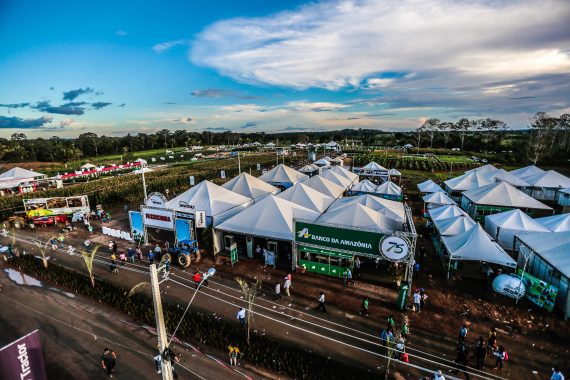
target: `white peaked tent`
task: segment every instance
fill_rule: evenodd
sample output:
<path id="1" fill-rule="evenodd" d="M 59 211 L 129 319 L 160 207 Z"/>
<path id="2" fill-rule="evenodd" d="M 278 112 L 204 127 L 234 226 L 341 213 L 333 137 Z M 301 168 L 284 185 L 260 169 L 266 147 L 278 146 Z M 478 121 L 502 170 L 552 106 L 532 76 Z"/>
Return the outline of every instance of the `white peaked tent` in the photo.
<path id="1" fill-rule="evenodd" d="M 299 181 L 306 179 L 308 176 L 293 169 L 283 164 L 280 164 L 258 178 L 270 184 L 294 184 Z"/>
<path id="2" fill-rule="evenodd" d="M 422 200 L 429 206 L 450 205 L 454 205 L 457 203 L 451 199 L 445 192 L 441 191 L 435 191 L 437 192 L 429 193 L 422 197 Z"/>
<path id="3" fill-rule="evenodd" d="M 329 169 L 330 171 L 348 179 L 349 180 L 354 183 L 358 182 L 359 177 L 357 174 L 353 173 L 346 169 L 340 166 L 334 166 Z"/>
<path id="4" fill-rule="evenodd" d="M 276 197 L 287 200 L 298 205 L 320 213 L 324 212 L 333 202 L 335 199 L 320 192 L 302 183 L 298 183 L 284 191 Z"/>
<path id="5" fill-rule="evenodd" d="M 351 189 L 350 189 L 352 193 L 375 193 L 376 191 L 377 185 L 366 179 L 354 185 Z"/>
<path id="6" fill-rule="evenodd" d="M 138 162 L 142 165 L 147 165 L 147 160 L 141 158 L 137 158 L 139 159 L 135 160 L 135 162 Z"/>
<path id="7" fill-rule="evenodd" d="M 215 227 L 217 223 L 220 223 L 232 214 L 240 211 L 253 203 L 252 199 L 228 190 L 209 181 L 205 180 L 178 196 L 166 202 L 166 208 L 171 209 L 177 212 L 194 215 L 194 211 L 205 211 L 207 217 L 213 217 Z"/>
<path id="8" fill-rule="evenodd" d="M 319 217 L 319 213 L 272 195 L 270 195 L 252 206 L 246 209 L 217 226 L 217 230 L 246 235 L 289 241 L 293 240 L 293 218 L 315 221 Z"/>
<path id="9" fill-rule="evenodd" d="M 432 193 L 440 191 L 443 192 L 443 189 L 437 184 L 432 180 L 431 179 L 420 183 L 417 185 L 418 189 L 420 192 L 425 194 Z"/>
<path id="10" fill-rule="evenodd" d="M 510 171 L 510 173 L 522 179 L 525 179 L 525 177 L 532 176 L 538 174 L 544 173 L 544 170 L 541 169 L 533 165 L 532 165 L 525 167 Z"/>
<path id="11" fill-rule="evenodd" d="M 307 174 L 308 173 L 313 173 L 319 170 L 319 167 L 313 164 L 303 166 L 300 170 L 299 168 L 299 172 Z"/>
<path id="12" fill-rule="evenodd" d="M 390 218 L 368 207 L 358 203 L 348 204 L 344 206 L 325 213 L 320 216 L 317 221 L 320 223 L 326 223 L 344 226 L 356 227 L 386 231 L 399 231 L 403 230 L 403 223 Z"/>
<path id="13" fill-rule="evenodd" d="M 463 192 L 462 206 L 465 210 L 469 210 L 469 206 L 465 201 L 467 198 L 472 204 L 481 205 L 487 205 L 516 208 L 531 209 L 552 210 L 552 208 L 542 203 L 510 185 L 504 182 L 500 182 Z"/>
<path id="14" fill-rule="evenodd" d="M 443 219 L 468 215 L 461 209 L 455 205 L 449 205 L 447 206 L 442 206 L 437 208 L 433 208 L 428 210 L 431 220 L 434 221 L 439 219 Z"/>
<path id="15" fill-rule="evenodd" d="M 514 245 L 515 235 L 518 236 L 533 232 L 550 232 L 549 230 L 537 221 L 533 219 L 519 209 L 515 209 L 506 212 L 485 216 L 485 229 L 505 250 L 517 250 Z"/>
<path id="16" fill-rule="evenodd" d="M 389 170 L 387 169 L 373 161 L 372 161 L 360 169 L 365 171 L 380 172 L 386 172 Z"/>
<path id="17" fill-rule="evenodd" d="M 330 160 L 331 159 L 327 159 L 327 157 L 323 158 L 322 158 L 314 162 L 313 164 L 317 166 L 322 167 L 324 166 L 327 167 L 331 165 Z"/>
<path id="18" fill-rule="evenodd" d="M 570 213 L 565 213 L 567 214 L 562 214 L 556 215 L 540 218 L 534 219 L 552 232 L 563 232 L 570 231 Z"/>
<path id="19" fill-rule="evenodd" d="M 87 170 L 92 169 L 97 167 L 96 165 L 89 163 L 87 163 L 83 165 L 80 168 L 83 170 Z"/>
<path id="20" fill-rule="evenodd" d="M 143 168 L 138 169 L 133 172 L 136 174 L 149 173 L 155 171 L 147 167 L 143 167 Z"/>
<path id="21" fill-rule="evenodd" d="M 461 234 L 452 236 L 443 236 L 442 240 L 450 256 L 450 260 L 475 261 L 480 261 L 498 264 L 504 266 L 516 268 L 516 262 L 495 242 L 491 238 L 483 229 L 480 225 L 476 225 L 475 227 Z"/>
<path id="22" fill-rule="evenodd" d="M 19 167 L 15 167 L 1 174 L 0 175 L 0 179 L 22 179 L 22 180 L 26 179 L 43 178 L 47 175 L 40 173 L 36 172 Z"/>
<path id="23" fill-rule="evenodd" d="M 486 164 L 486 165 L 469 170 L 464 173 L 478 172 L 481 174 L 488 174 L 496 171 L 498 170 L 500 170 L 491 164 Z"/>
<path id="24" fill-rule="evenodd" d="M 327 179 L 320 175 L 316 175 L 303 182 L 306 185 L 326 195 L 330 196 L 334 198 L 339 198 L 345 192 L 345 188 Z"/>
<path id="25" fill-rule="evenodd" d="M 402 191 L 401 187 L 390 181 L 388 181 L 379 185 L 376 189 L 376 193 L 379 194 L 395 195 L 399 196 L 402 195 Z"/>
<path id="26" fill-rule="evenodd" d="M 469 230 L 477 225 L 469 216 L 463 215 L 465 216 L 461 216 L 443 219 L 438 219 L 433 222 L 440 236 L 452 236 L 462 234 Z"/>
<path id="27" fill-rule="evenodd" d="M 370 208 L 384 215 L 401 223 L 404 223 L 406 219 L 405 209 L 403 203 L 378 197 L 368 194 L 337 199 L 329 208 L 328 211 L 332 211 L 352 204 L 361 204 Z"/>
<path id="28" fill-rule="evenodd" d="M 570 178 L 567 177 L 553 170 L 550 170 L 543 173 L 528 176 L 524 178 L 530 185 L 532 188 L 532 196 L 537 199 L 548 200 L 555 200 L 557 195 L 557 191 L 563 188 L 570 187 Z"/>
<path id="29" fill-rule="evenodd" d="M 503 169 L 498 169 L 495 171 L 491 172 L 486 175 L 491 181 L 496 182 L 505 182 L 513 186 L 518 187 L 529 187 L 530 185 L 528 182 L 522 179 Z"/>
<path id="30" fill-rule="evenodd" d="M 256 199 L 271 194 L 275 194 L 279 192 L 279 189 L 245 172 L 244 172 L 222 185 L 222 187 L 226 189 L 249 198 Z"/>
<path id="31" fill-rule="evenodd" d="M 393 169 L 389 169 L 388 171 L 388 175 L 391 176 L 400 176 L 402 175 L 401 172 L 400 172 L 394 168 Z"/>
<path id="32" fill-rule="evenodd" d="M 349 179 L 335 172 L 330 170 L 327 170 L 322 173 L 321 172 L 320 176 L 340 186 L 345 190 L 349 188 L 350 188 L 354 181 L 352 181 Z"/>
<path id="33" fill-rule="evenodd" d="M 460 192 L 468 190 L 476 189 L 493 183 L 485 174 L 478 171 L 471 171 L 473 172 L 466 173 L 460 176 L 444 181 L 444 183 L 449 190 L 457 192 Z"/>

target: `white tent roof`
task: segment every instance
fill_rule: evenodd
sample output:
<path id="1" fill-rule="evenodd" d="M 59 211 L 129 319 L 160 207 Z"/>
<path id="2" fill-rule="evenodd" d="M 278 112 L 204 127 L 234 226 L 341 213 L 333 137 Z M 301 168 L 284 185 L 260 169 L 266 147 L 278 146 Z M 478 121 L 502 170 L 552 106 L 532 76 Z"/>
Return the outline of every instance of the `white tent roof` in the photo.
<path id="1" fill-rule="evenodd" d="M 307 178 L 308 176 L 295 170 L 294 169 L 282 164 L 280 164 L 258 178 L 268 183 L 295 183 L 299 181 Z"/>
<path id="2" fill-rule="evenodd" d="M 501 182 L 505 182 L 513 186 L 518 187 L 526 187 L 530 186 L 528 182 L 522 179 L 503 169 L 498 169 L 495 171 L 491 172 L 486 175 L 491 181 L 496 182 L 500 181 Z"/>
<path id="3" fill-rule="evenodd" d="M 469 170 L 464 173 L 476 172 L 474 171 L 476 171 L 480 173 L 481 174 L 488 174 L 496 171 L 498 170 L 500 170 L 491 164 L 486 164 L 486 165 Z"/>
<path id="4" fill-rule="evenodd" d="M 443 189 L 431 179 L 425 181 L 418 184 L 417 186 L 420 192 L 423 193 L 431 193 L 439 191 L 443 191 Z"/>
<path id="5" fill-rule="evenodd" d="M 534 187 L 549 188 L 561 188 L 570 187 L 570 178 L 567 177 L 553 170 L 549 170 L 542 173 L 529 176 L 524 178 L 530 185 Z"/>
<path id="6" fill-rule="evenodd" d="M 444 219 L 454 217 L 463 216 L 468 215 L 462 209 L 455 205 L 447 205 L 449 206 L 444 206 L 436 208 L 429 209 L 428 211 L 433 222 L 434 221 L 440 219 Z"/>
<path id="7" fill-rule="evenodd" d="M 325 144 L 323 144 L 327 147 L 335 147 L 339 145 L 340 144 L 335 143 L 337 142 L 331 141 L 329 142 Z"/>
<path id="8" fill-rule="evenodd" d="M 559 192 L 567 194 L 570 194 L 570 187 L 568 188 L 566 188 L 559 190 Z"/>
<path id="9" fill-rule="evenodd" d="M 467 198 L 476 204 L 510 207 L 552 210 L 552 208 L 542 203 L 510 185 L 504 182 L 500 182 L 463 192 L 463 196 Z"/>
<path id="10" fill-rule="evenodd" d="M 451 259 L 455 260 L 476 261 L 481 261 L 494 263 L 505 266 L 516 267 L 516 262 L 495 242 L 489 236 L 480 225 L 476 225 L 475 227 L 461 234 L 453 236 L 443 236 L 442 240 L 450 255 Z"/>
<path id="11" fill-rule="evenodd" d="M 441 191 L 435 191 L 437 192 L 429 193 L 422 197 L 422 199 L 426 204 L 449 205 L 453 205 L 457 203 L 451 199 L 445 192 Z"/>
<path id="12" fill-rule="evenodd" d="M 329 161 L 332 163 L 343 164 L 343 159 L 339 157 L 334 157 L 336 158 L 331 158 Z"/>
<path id="13" fill-rule="evenodd" d="M 451 190 L 458 191 L 464 191 L 479 188 L 493 183 L 493 181 L 489 180 L 485 174 L 478 171 L 471 171 L 473 172 L 466 173 L 460 176 L 444 181 L 444 182 Z"/>
<path id="14" fill-rule="evenodd" d="M 300 170 L 299 168 L 299 172 L 304 173 L 311 173 L 316 171 L 320 168 L 313 164 L 303 166 Z"/>
<path id="15" fill-rule="evenodd" d="M 142 172 L 147 173 L 155 171 L 147 167 L 143 167 L 145 168 L 141 168 L 134 171 L 135 174 L 141 174 L 144 173 Z"/>
<path id="16" fill-rule="evenodd" d="M 336 184 L 343 187 L 343 189 L 347 189 L 351 186 L 354 181 L 351 180 L 335 172 L 330 170 L 327 170 L 322 173 L 321 172 L 320 176 L 327 179 Z"/>
<path id="17" fill-rule="evenodd" d="M 327 166 L 331 165 L 330 164 L 330 161 L 324 158 L 322 158 L 314 162 L 314 165 Z"/>
<path id="18" fill-rule="evenodd" d="M 570 232 L 566 231 L 564 232 L 558 232 L 549 234 L 547 239 L 543 233 L 532 233 L 520 237 L 522 241 L 541 257 L 548 262 L 565 276 L 570 278 Z"/>
<path id="19" fill-rule="evenodd" d="M 83 165 L 79 168 L 83 169 L 87 169 L 96 168 L 97 166 L 93 164 L 89 163 L 87 163 Z"/>
<path id="20" fill-rule="evenodd" d="M 397 195 L 402 195 L 402 190 L 399 186 L 394 183 L 390 181 L 388 181 L 379 185 L 376 190 L 376 193 L 380 194 Z"/>
<path id="21" fill-rule="evenodd" d="M 476 226 L 478 224 L 472 219 L 468 215 L 461 216 L 448 218 L 435 220 L 434 224 L 440 235 L 441 236 L 450 236 L 462 234 L 467 231 Z"/>
<path id="22" fill-rule="evenodd" d="M 533 165 L 532 165 L 525 167 L 514 170 L 513 169 L 510 173 L 522 179 L 525 179 L 525 177 L 532 176 L 538 174 L 544 173 L 544 170 L 541 169 Z"/>
<path id="23" fill-rule="evenodd" d="M 304 219 L 314 221 L 319 217 L 319 213 L 272 195 L 270 195 L 220 224 L 217 229 L 229 232 L 233 232 L 246 235 L 252 235 L 289 241 L 293 240 L 293 218 Z"/>
<path id="24" fill-rule="evenodd" d="M 303 182 L 306 185 L 326 195 L 336 198 L 340 197 L 344 192 L 345 188 L 331 181 L 320 175 L 316 175 Z"/>
<path id="25" fill-rule="evenodd" d="M 249 198 L 255 199 L 268 194 L 278 192 L 279 189 L 245 172 L 244 172 L 222 185 L 222 187 L 226 189 Z"/>
<path id="26" fill-rule="evenodd" d="M 15 167 L 1 174 L 0 175 L 0 179 L 29 179 L 37 177 L 46 177 L 46 175 L 41 173 L 36 172 L 22 168 L 18 167 Z"/>
<path id="27" fill-rule="evenodd" d="M 252 200 L 249 198 L 226 189 L 209 181 L 205 180 L 178 196 L 166 202 L 166 207 L 176 211 L 190 214 L 194 214 L 194 211 L 205 211 L 207 216 L 215 216 L 236 207 L 246 207 Z"/>
<path id="28" fill-rule="evenodd" d="M 388 174 L 391 176 L 401 176 L 401 172 L 400 172 L 394 168 L 388 170 Z"/>
<path id="29" fill-rule="evenodd" d="M 370 208 L 359 203 L 353 203 L 327 212 L 323 214 L 318 218 L 318 222 L 334 224 L 352 227 L 357 227 L 388 231 L 403 230 L 403 223 L 388 217 Z"/>
<path id="30" fill-rule="evenodd" d="M 337 199 L 329 208 L 328 212 L 348 205 L 357 203 L 368 207 L 390 218 L 402 223 L 406 220 L 405 209 L 403 203 L 378 197 L 368 194 Z"/>
<path id="31" fill-rule="evenodd" d="M 352 192 L 359 192 L 372 193 L 376 192 L 377 185 L 366 179 L 362 181 L 353 186 L 351 189 Z"/>
<path id="32" fill-rule="evenodd" d="M 514 238 L 516 234 L 518 236 L 532 232 L 551 232 L 539 222 L 533 219 L 519 209 L 512 210 L 496 214 L 489 215 L 485 217 L 485 229 L 491 236 L 497 240 L 502 247 L 509 250 L 513 249 Z"/>
<path id="33" fill-rule="evenodd" d="M 137 158 L 139 159 L 135 160 L 135 162 L 139 162 L 144 165 L 148 164 L 147 163 L 147 160 L 141 158 Z"/>
<path id="34" fill-rule="evenodd" d="M 388 169 L 387 169 L 373 161 L 361 168 L 361 170 L 378 171 L 388 171 Z"/>
<path id="35" fill-rule="evenodd" d="M 359 177 L 357 174 L 353 173 L 346 169 L 340 166 L 334 166 L 329 169 L 329 170 L 341 176 L 346 178 L 352 182 L 356 183 L 357 182 L 358 182 Z"/>
<path id="36" fill-rule="evenodd" d="M 327 209 L 335 199 L 316 190 L 302 183 L 298 183 L 276 196 L 279 198 L 284 199 L 314 211 L 321 213 Z"/>
<path id="37" fill-rule="evenodd" d="M 562 214 L 545 217 L 534 219 L 547 228 L 553 232 L 557 232 L 570 231 L 570 213 L 565 213 L 567 214 Z"/>

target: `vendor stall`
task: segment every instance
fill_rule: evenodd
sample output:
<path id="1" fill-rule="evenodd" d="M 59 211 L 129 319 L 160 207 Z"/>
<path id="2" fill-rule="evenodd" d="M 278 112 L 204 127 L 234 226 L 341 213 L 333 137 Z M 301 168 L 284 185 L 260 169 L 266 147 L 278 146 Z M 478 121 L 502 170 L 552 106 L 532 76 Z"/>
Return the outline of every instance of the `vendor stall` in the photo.
<path id="1" fill-rule="evenodd" d="M 387 181 L 378 186 L 376 190 L 376 195 L 380 197 L 392 200 L 399 201 L 403 201 L 403 196 L 401 187 L 390 181 Z"/>
<path id="2" fill-rule="evenodd" d="M 295 204 L 320 213 L 324 212 L 333 202 L 335 199 L 320 192 L 302 183 L 298 183 L 278 195 L 276 197 L 287 200 Z"/>
<path id="3" fill-rule="evenodd" d="M 233 192 L 255 200 L 259 200 L 271 194 L 275 194 L 279 193 L 279 189 L 245 172 L 244 172 L 222 185 L 222 187 Z"/>
<path id="4" fill-rule="evenodd" d="M 266 173 L 259 177 L 261 180 L 283 190 L 292 186 L 297 182 L 306 180 L 308 176 L 293 169 L 283 164 L 280 164 L 275 167 Z"/>
<path id="5" fill-rule="evenodd" d="M 423 195 L 424 195 L 440 191 L 443 192 L 444 190 L 437 184 L 432 180 L 431 179 L 420 183 L 417 185 L 419 192 Z"/>
<path id="6" fill-rule="evenodd" d="M 487 216 L 485 218 L 485 229 L 505 250 L 514 251 L 518 251 L 518 245 L 515 244 L 515 236 L 521 236 L 525 234 L 536 232 L 551 232 L 539 222 L 533 219 L 519 209 L 514 209 L 514 210 Z"/>

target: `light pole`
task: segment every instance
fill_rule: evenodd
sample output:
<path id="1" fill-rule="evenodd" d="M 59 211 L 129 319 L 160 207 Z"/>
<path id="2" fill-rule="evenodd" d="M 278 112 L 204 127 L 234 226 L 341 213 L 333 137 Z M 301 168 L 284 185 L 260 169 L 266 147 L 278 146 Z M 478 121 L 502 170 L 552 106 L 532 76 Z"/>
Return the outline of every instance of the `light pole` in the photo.
<path id="1" fill-rule="evenodd" d="M 146 203 L 147 197 L 147 191 L 145 177 L 145 169 L 147 165 L 146 164 L 142 164 L 141 167 L 142 180 L 143 184 L 144 198 L 145 203 Z"/>

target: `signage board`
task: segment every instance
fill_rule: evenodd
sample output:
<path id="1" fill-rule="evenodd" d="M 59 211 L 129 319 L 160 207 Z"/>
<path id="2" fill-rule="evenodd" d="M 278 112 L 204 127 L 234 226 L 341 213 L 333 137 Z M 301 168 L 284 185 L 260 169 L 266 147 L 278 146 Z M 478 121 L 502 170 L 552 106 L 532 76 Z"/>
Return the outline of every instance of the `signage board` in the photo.
<path id="1" fill-rule="evenodd" d="M 142 206 L 141 209 L 143 218 L 143 222 L 146 227 L 151 227 L 161 229 L 170 230 L 174 230 L 174 218 L 173 211 L 167 209 L 153 208 L 146 206 Z"/>
<path id="2" fill-rule="evenodd" d="M 261 170 L 261 164 L 259 163 L 257 163 L 256 167 L 258 172 L 259 171 Z"/>
<path id="3" fill-rule="evenodd" d="M 535 304 L 550 312 L 553 310 L 556 298 L 558 292 L 558 288 L 535 277 L 526 272 L 523 273 L 522 269 L 518 269 L 517 274 L 521 276 L 526 287 L 526 298 Z"/>
<path id="4" fill-rule="evenodd" d="M 196 228 L 206 228 L 206 212 L 204 211 L 195 211 L 195 220 Z"/>
<path id="5" fill-rule="evenodd" d="M 226 177 L 226 175 L 225 170 L 221 170 L 220 173 L 222 179 L 225 179 Z"/>
<path id="6" fill-rule="evenodd" d="M 138 211 L 129 211 L 129 216 L 131 227 L 131 233 L 133 241 L 140 244 L 144 244 L 146 239 L 145 238 L 145 233 L 142 216 L 142 213 Z"/>
<path id="7" fill-rule="evenodd" d="M 238 260 L 238 254 L 237 245 L 236 243 L 232 243 L 230 247 L 230 255 L 231 265 L 233 266 Z"/>
<path id="8" fill-rule="evenodd" d="M 41 342 L 38 330 L 36 330 L 31 333 L 1 348 L 0 349 L 0 379 L 24 379 L 47 380 L 45 368 L 45 364 Z"/>
<path id="9" fill-rule="evenodd" d="M 194 186 L 195 184 L 195 178 L 194 176 L 190 176 L 189 179 L 190 186 Z"/>
<path id="10" fill-rule="evenodd" d="M 394 235 L 390 236 L 386 235 L 381 239 L 380 244 L 380 251 L 382 255 L 387 259 L 393 261 L 401 261 L 405 260 L 408 256 L 410 249 L 410 243 L 405 239 L 399 236 Z"/>
<path id="11" fill-rule="evenodd" d="M 149 194 L 146 201 L 145 205 L 147 206 L 159 208 L 164 208 L 167 201 L 166 197 L 162 194 L 157 192 L 152 192 L 154 193 Z"/>

